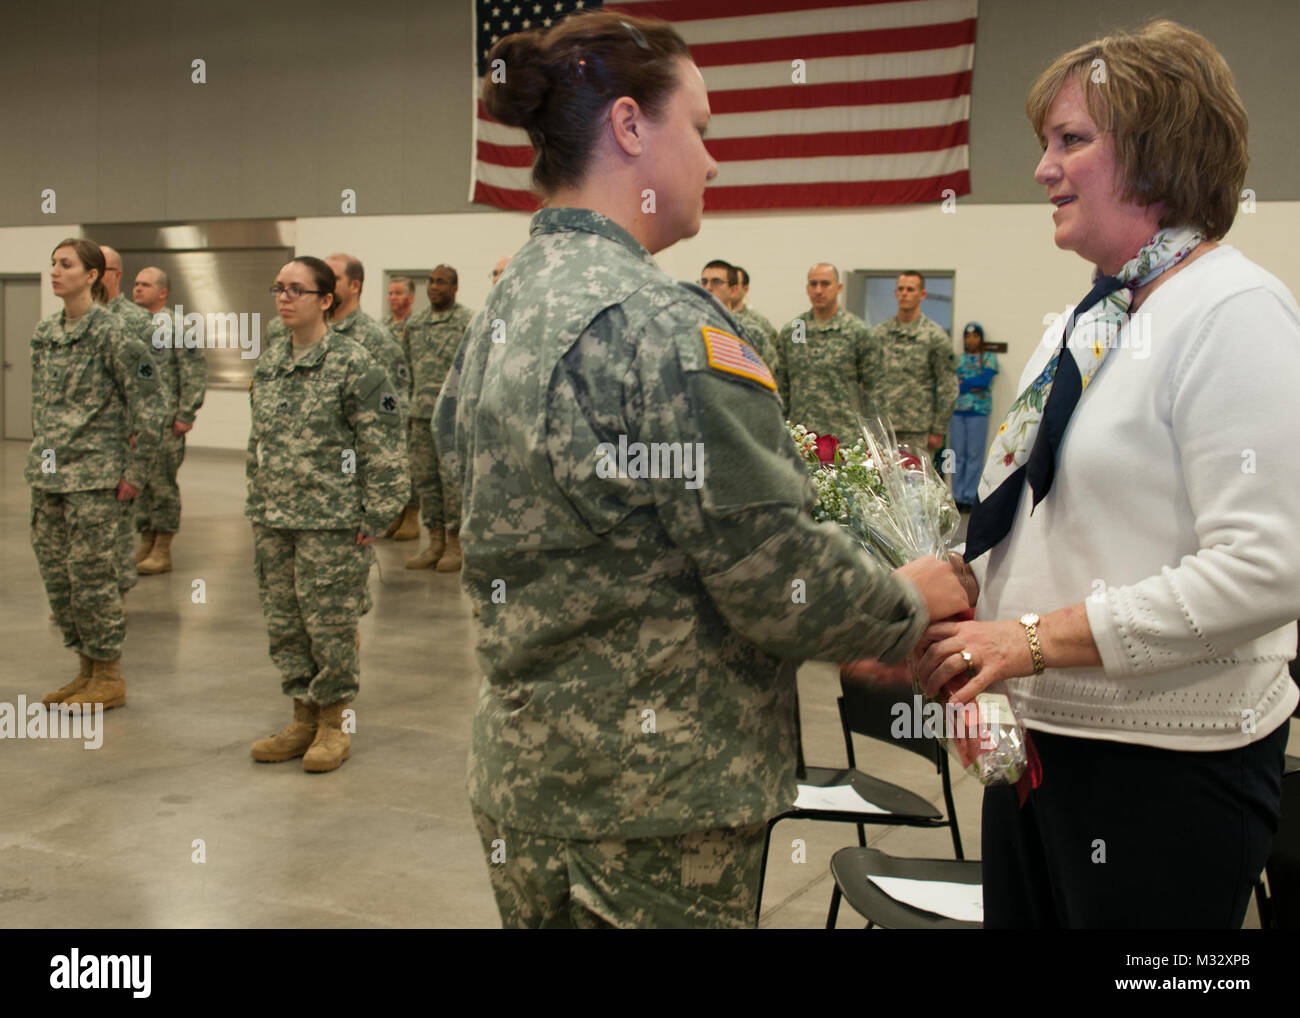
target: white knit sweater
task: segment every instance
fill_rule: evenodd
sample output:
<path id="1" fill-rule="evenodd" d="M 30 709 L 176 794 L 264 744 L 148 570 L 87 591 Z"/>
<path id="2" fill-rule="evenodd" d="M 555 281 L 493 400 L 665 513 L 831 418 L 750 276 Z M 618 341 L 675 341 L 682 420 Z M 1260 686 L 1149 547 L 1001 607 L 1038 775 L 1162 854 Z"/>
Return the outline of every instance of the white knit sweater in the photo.
<path id="1" fill-rule="evenodd" d="M 1027 487 L 1009 537 L 972 565 L 981 585 L 977 619 L 1014 619 L 1031 610 L 1041 615 L 1082 600 L 1104 667 L 1099 669 L 1054 669 L 1009 683 L 1026 726 L 1048 732 L 1184 750 L 1229 750 L 1263 737 L 1286 722 L 1298 699 L 1285 665 L 1295 654 L 1300 601 L 1300 307 L 1282 283 L 1231 247 L 1220 246 L 1170 278 L 1141 306 L 1078 403 L 1062 442 L 1053 489 L 1032 515 Z M 1051 327 L 1025 367 L 1021 390 L 1043 369 L 1060 339 L 1060 325 Z"/>

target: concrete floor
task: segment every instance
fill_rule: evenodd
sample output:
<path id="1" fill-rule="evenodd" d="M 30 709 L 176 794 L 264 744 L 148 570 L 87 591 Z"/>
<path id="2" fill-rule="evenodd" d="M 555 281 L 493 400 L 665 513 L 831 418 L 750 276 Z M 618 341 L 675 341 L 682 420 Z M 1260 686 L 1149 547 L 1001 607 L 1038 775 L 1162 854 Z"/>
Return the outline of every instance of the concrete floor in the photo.
<path id="1" fill-rule="evenodd" d="M 415 542 L 381 542 L 371 582 L 375 608 L 362 622 L 362 685 L 351 759 L 331 775 L 306 775 L 298 762 L 259 765 L 249 758 L 249 743 L 281 727 L 290 713 L 271 664 L 252 571 L 251 532 L 243 516 L 243 454 L 190 451 L 180 474 L 185 511 L 171 573 L 142 579 L 128 599 L 129 621 L 122 666 L 130 703 L 105 715 L 103 745 L 93 752 L 70 740 L 0 741 L 0 928 L 312 927 L 492 927 L 500 925 L 464 787 L 468 734 L 479 681 L 472 651 L 469 608 L 456 576 L 401 568 Z M 26 443 L 0 442 L 0 645 L 5 647 L 0 702 L 34 699 L 69 680 L 77 665 L 53 626 L 29 540 L 29 492 L 22 478 Z M 824 925 L 831 889 L 829 857 L 857 839 L 850 825 L 784 822 L 775 828 L 761 926 L 814 929 Z M 799 674 L 807 762 L 842 766 L 844 755 L 835 703 L 839 685 L 833 665 L 809 664 Z M 939 779 L 920 758 L 892 746 L 858 740 L 858 766 L 943 804 Z M 952 857 L 948 832 L 868 827 L 868 843 L 896 855 Z M 962 773 L 953 787 L 967 858 L 979 856 L 980 785 Z M 190 591 L 198 578 L 206 585 L 206 604 L 193 604 Z M 805 861 L 793 862 L 795 838 L 805 842 Z M 845 906 L 839 926 L 863 925 Z M 199 840 L 207 861 L 194 862 Z M 1257 926 L 1253 905 L 1246 926 Z"/>

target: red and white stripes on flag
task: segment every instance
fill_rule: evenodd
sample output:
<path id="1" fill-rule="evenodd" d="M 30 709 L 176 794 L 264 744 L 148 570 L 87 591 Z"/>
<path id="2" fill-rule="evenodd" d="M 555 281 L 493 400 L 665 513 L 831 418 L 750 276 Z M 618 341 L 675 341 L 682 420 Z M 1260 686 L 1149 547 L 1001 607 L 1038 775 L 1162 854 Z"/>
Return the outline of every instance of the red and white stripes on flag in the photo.
<path id="1" fill-rule="evenodd" d="M 605 8 L 670 21 L 687 42 L 707 84 L 712 115 L 705 144 L 720 166 L 718 175 L 706 191 L 706 210 L 833 207 L 933 202 L 970 192 L 968 145 L 971 83 L 978 0 L 618 0 Z M 530 182 L 533 151 L 525 132 L 493 121 L 478 98 L 483 81 L 478 77 L 471 200 L 504 208 L 532 210 L 538 207 Z M 574 1 L 475 0 L 477 73 L 492 36 L 503 30 L 490 16 L 494 9 L 507 20 L 522 9 L 506 32 L 543 25 L 527 16 L 536 8 L 548 17 L 573 8 Z"/>

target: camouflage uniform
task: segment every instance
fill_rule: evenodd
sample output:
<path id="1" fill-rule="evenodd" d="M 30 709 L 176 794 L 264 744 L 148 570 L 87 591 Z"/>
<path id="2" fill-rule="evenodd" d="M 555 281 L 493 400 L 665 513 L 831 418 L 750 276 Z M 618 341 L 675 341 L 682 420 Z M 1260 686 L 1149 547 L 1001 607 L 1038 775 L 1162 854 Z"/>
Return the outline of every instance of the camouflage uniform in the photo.
<path id="1" fill-rule="evenodd" d="M 357 534 L 379 535 L 402 508 L 409 486 L 401 442 L 399 400 L 386 372 L 363 348 L 331 330 L 296 362 L 289 340 L 270 344 L 258 360 L 250 388 L 252 423 L 248 447 L 246 515 L 253 524 L 256 570 L 263 613 L 267 621 L 271 657 L 282 675 L 282 690 L 288 695 L 326 705 L 354 698 L 359 686 L 356 622 L 371 607 L 366 583 L 374 552 L 356 544 Z"/>
<path id="2" fill-rule="evenodd" d="M 105 308 L 118 319 L 118 332 L 122 337 L 140 341 L 148 351 L 153 352 L 152 340 L 153 328 L 149 314 L 120 293 L 114 298 L 106 302 Z M 139 494 L 135 501 L 127 505 L 120 517 L 115 539 L 119 565 L 119 591 L 124 594 L 138 583 L 133 536 L 134 528 L 133 519 L 138 509 Z M 157 397 L 160 401 L 159 413 L 164 417 L 167 412 L 167 403 L 172 386 L 166 376 L 158 376 Z M 159 445 L 150 474 L 146 479 L 144 488 L 167 454 L 164 448 L 165 436 L 159 435 Z M 161 367 L 155 360 L 155 372 Z"/>
<path id="3" fill-rule="evenodd" d="M 903 325 L 894 316 L 871 329 L 878 360 L 873 366 L 874 393 L 882 411 L 889 415 L 900 442 L 907 442 L 924 453 L 930 434 L 945 435 L 958 395 L 957 362 L 951 339 L 941 326 L 921 314 L 913 321 Z"/>
<path id="4" fill-rule="evenodd" d="M 412 317 L 404 334 L 403 343 L 413 377 L 410 440 L 410 466 L 413 484 L 420 500 L 424 525 L 436 533 L 439 529 L 457 530 L 460 522 L 460 494 L 453 480 L 441 466 L 438 447 L 432 434 L 431 420 L 439 393 L 471 318 L 470 310 L 457 303 L 445 311 L 437 312 L 430 306 Z"/>
<path id="5" fill-rule="evenodd" d="M 136 530 L 173 533 L 179 530 L 181 511 L 180 493 L 176 478 L 185 455 L 186 435 L 175 435 L 172 425 L 176 421 L 192 426 L 198 410 L 202 407 L 206 395 L 207 366 L 203 349 L 186 349 L 179 336 L 171 336 L 171 346 L 152 342 L 153 328 L 151 319 L 148 347 L 153 355 L 166 408 L 159 454 L 147 485 L 136 500 Z"/>
<path id="6" fill-rule="evenodd" d="M 400 343 L 403 341 L 403 336 L 407 327 L 415 317 L 414 313 L 408 314 L 407 317 L 398 322 L 390 312 L 382 318 L 381 324 L 390 331 L 396 341 Z"/>
<path id="7" fill-rule="evenodd" d="M 404 453 L 408 463 L 410 454 L 410 432 L 406 425 L 409 415 L 413 381 L 404 349 L 385 320 L 383 325 L 378 324 L 367 314 L 359 308 L 346 318 L 338 321 L 330 320 L 330 327 L 363 346 L 387 372 L 397 391 L 402 417 L 401 429 Z M 408 489 L 407 506 L 418 505 L 413 479 Z"/>
<path id="8" fill-rule="evenodd" d="M 32 490 L 32 542 L 55 618 L 62 631 L 65 645 L 99 661 L 120 658 L 125 626 L 121 603 L 118 537 L 124 529 L 129 540 L 129 504 L 115 499 L 119 480 L 143 489 L 159 444 L 163 409 L 153 358 L 139 340 L 121 335 L 121 320 L 102 305 L 94 304 L 68 333 L 62 311 L 41 321 L 31 341 L 33 438 L 24 475 Z"/>
<path id="9" fill-rule="evenodd" d="M 834 434 L 846 442 L 858 434 L 860 417 L 870 405 L 862 396 L 870 393 L 870 380 L 873 367 L 873 347 L 868 327 L 861 319 L 841 307 L 829 321 L 819 321 L 810 309 L 795 320 L 804 322 L 804 339 L 797 342 L 794 321 L 782 330 L 777 341 L 777 381 L 788 419 L 818 434 Z"/>
<path id="10" fill-rule="evenodd" d="M 464 585 L 478 613 L 478 656 L 484 675 L 473 730 L 468 789 L 487 831 L 504 842 L 504 870 L 492 874 L 504 923 L 752 924 L 764 821 L 787 808 L 795 794 L 795 672 L 800 658 L 900 660 L 925 628 L 926 613 L 918 592 L 875 566 L 839 528 L 811 521 L 812 485 L 787 434 L 769 373 L 712 366 L 703 327 L 729 331 L 729 320 L 703 290 L 671 280 L 624 229 L 588 209 L 546 209 L 533 218 L 530 237 L 470 328 L 437 404 L 437 435 L 449 469 L 463 484 Z M 597 446 L 623 441 L 703 444 L 708 460 L 697 480 L 607 475 Z M 610 874 L 600 915 L 578 889 L 577 865 L 593 880 L 603 861 L 636 879 Z M 547 901 L 565 900 L 572 917 L 547 919 Z M 682 845 L 682 834 L 727 831 L 700 844 Z M 493 342 L 497 319 L 505 323 L 504 342 Z"/>
<path id="11" fill-rule="evenodd" d="M 387 328 L 377 323 L 362 309 L 358 308 L 344 319 L 328 321 L 330 328 L 362 346 L 386 372 L 395 389 L 400 406 L 403 424 L 409 412 L 412 387 L 412 379 L 407 360 L 402 347 Z"/>
<path id="12" fill-rule="evenodd" d="M 472 810 L 488 860 L 504 857 L 500 863 L 489 862 L 489 874 L 505 928 L 746 928 L 752 926 L 757 905 L 757 885 L 750 878 L 761 864 L 764 824 L 714 829 L 661 838 L 584 840 L 560 839 L 503 828 L 475 806 Z"/>
<path id="13" fill-rule="evenodd" d="M 769 367 L 775 372 L 777 363 L 776 343 L 777 334 L 770 320 L 747 307 L 737 311 L 730 312 L 733 319 L 741 329 L 744 338 L 748 339 Z"/>

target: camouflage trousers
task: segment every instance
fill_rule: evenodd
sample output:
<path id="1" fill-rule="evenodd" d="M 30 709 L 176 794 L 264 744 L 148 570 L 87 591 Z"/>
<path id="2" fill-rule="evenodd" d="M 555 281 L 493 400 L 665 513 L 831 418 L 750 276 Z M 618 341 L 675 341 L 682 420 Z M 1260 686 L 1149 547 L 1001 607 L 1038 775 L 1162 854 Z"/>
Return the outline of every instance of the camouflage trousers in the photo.
<path id="1" fill-rule="evenodd" d="M 119 567 L 115 538 L 127 524 L 130 504 L 117 501 L 115 488 L 61 494 L 32 490 L 31 524 L 32 544 L 52 610 L 66 646 L 96 660 L 113 660 L 120 657 L 125 634 L 125 623 L 119 591 Z"/>
<path id="2" fill-rule="evenodd" d="M 118 520 L 114 535 L 114 545 L 118 568 L 118 589 L 122 595 L 137 585 L 139 577 L 135 560 L 135 530 L 133 525 L 134 509 L 134 502 L 122 503 L 126 508 Z"/>
<path id="3" fill-rule="evenodd" d="M 372 548 L 356 546 L 356 530 L 285 530 L 253 524 L 255 567 L 261 604 L 268 631 L 270 656 L 280 673 L 283 693 L 324 705 L 355 698 L 359 688 L 358 620 L 372 605 L 367 584 L 373 553 Z"/>
<path id="4" fill-rule="evenodd" d="M 420 498 L 416 486 L 413 472 L 411 472 L 411 479 L 408 503 L 407 508 L 413 509 L 418 513 L 420 506 Z M 407 428 L 405 431 L 405 447 L 408 460 L 408 466 L 411 461 L 411 450 L 412 432 L 413 428 Z"/>
<path id="5" fill-rule="evenodd" d="M 137 531 L 148 531 L 174 533 L 180 529 L 181 503 L 177 474 L 184 458 L 186 445 L 185 435 L 174 435 L 169 425 L 164 431 L 161 444 L 147 483 L 136 501 L 135 525 Z"/>
<path id="6" fill-rule="evenodd" d="M 595 840 L 564 839 L 526 833 L 502 825 L 473 807 L 503 928 L 753 928 L 766 825 L 762 823 L 655 838 Z"/>
<path id="7" fill-rule="evenodd" d="M 413 486 L 420 500 L 423 523 L 431 530 L 443 529 L 458 530 L 460 521 L 460 493 L 453 481 L 442 473 L 439 455 L 432 435 L 430 419 L 411 418 L 408 449 Z"/>

